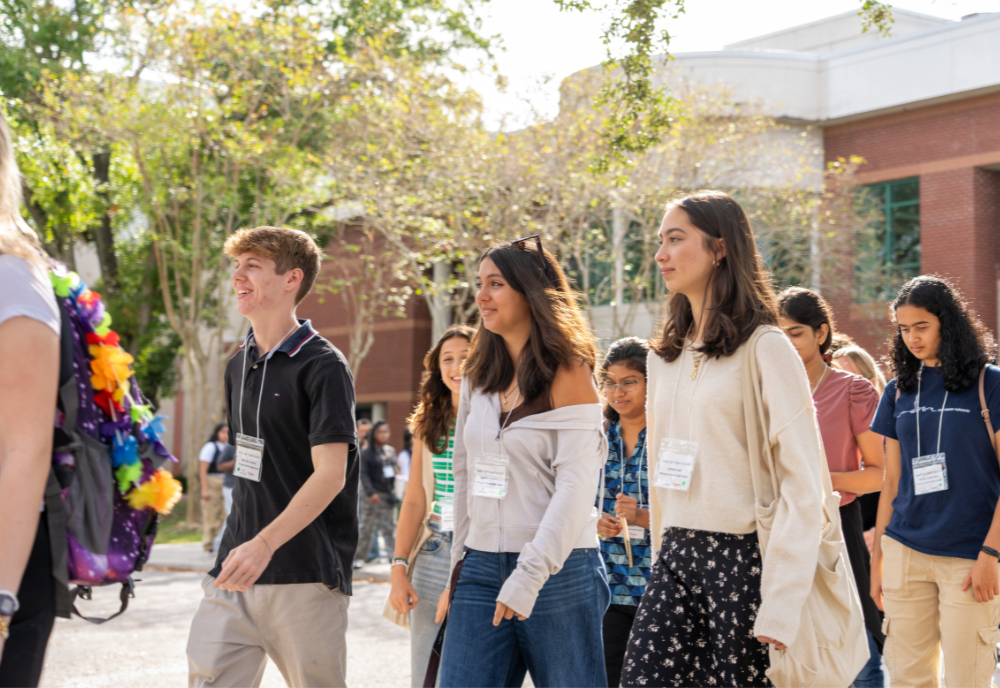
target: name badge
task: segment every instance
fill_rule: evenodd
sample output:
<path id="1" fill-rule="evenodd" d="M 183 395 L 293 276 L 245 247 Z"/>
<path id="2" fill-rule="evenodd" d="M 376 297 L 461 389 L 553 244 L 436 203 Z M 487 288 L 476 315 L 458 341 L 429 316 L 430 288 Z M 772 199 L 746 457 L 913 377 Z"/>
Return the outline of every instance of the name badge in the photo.
<path id="1" fill-rule="evenodd" d="M 390 464 L 384 464 L 382 468 L 384 478 L 388 479 L 396 477 L 395 471 L 394 467 Z"/>
<path id="2" fill-rule="evenodd" d="M 688 441 L 664 438 L 661 442 L 656 469 L 656 480 L 654 484 L 658 487 L 688 492 L 690 486 L 698 443 L 693 441 Z"/>
<path id="3" fill-rule="evenodd" d="M 454 530 L 454 504 L 450 503 L 442 503 L 438 503 L 440 509 L 441 521 L 441 529 L 445 532 L 450 532 Z"/>
<path id="4" fill-rule="evenodd" d="M 630 525 L 628 528 L 628 536 L 630 540 L 646 540 L 646 530 L 642 527 Z"/>
<path id="5" fill-rule="evenodd" d="M 945 453 L 939 453 L 914 457 L 912 461 L 915 496 L 948 490 L 948 486 Z"/>
<path id="6" fill-rule="evenodd" d="M 264 441 L 259 438 L 238 433 L 236 437 L 236 450 L 234 476 L 258 482 L 260 482 L 262 466 L 262 457 L 264 449 Z"/>
<path id="7" fill-rule="evenodd" d="M 473 473 L 472 496 L 485 497 L 495 499 L 504 499 L 507 493 L 508 485 L 508 467 L 509 461 L 505 456 L 498 454 L 491 454 L 481 452 L 477 454 Z"/>

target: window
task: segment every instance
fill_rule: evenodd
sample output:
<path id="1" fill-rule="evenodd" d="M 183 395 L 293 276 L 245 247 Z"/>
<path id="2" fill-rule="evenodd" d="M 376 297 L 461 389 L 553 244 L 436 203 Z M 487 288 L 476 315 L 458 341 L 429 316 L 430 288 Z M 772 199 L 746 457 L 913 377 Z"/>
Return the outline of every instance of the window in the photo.
<path id="1" fill-rule="evenodd" d="M 860 196 L 861 210 L 874 218 L 868 232 L 860 236 L 857 248 L 855 301 L 868 303 L 890 299 L 904 282 L 920 274 L 920 219 L 919 178 L 912 178 L 865 186 Z"/>

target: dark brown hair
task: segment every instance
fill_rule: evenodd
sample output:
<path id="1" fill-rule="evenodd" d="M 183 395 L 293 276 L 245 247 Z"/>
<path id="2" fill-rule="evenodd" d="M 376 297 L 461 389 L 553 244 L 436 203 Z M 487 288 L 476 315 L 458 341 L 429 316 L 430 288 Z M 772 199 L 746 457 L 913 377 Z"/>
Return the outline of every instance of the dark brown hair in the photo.
<path id="1" fill-rule="evenodd" d="M 645 380 L 647 376 L 647 358 L 649 347 L 647 341 L 634 337 L 627 337 L 614 342 L 610 347 L 600 369 L 600 379 L 603 384 L 610 366 L 619 363 L 624 364 L 628 369 L 641 374 Z M 604 417 L 614 422 L 620 420 L 620 415 L 608 400 L 604 408 Z"/>
<path id="2" fill-rule="evenodd" d="M 296 295 L 296 304 L 300 303 L 311 290 L 319 272 L 321 264 L 321 251 L 313 239 L 303 231 L 282 227 L 263 226 L 254 228 L 241 228 L 225 241 L 224 250 L 227 256 L 234 259 L 246 252 L 275 261 L 275 274 L 283 275 L 291 269 L 298 268 L 302 270 L 303 277 Z"/>
<path id="3" fill-rule="evenodd" d="M 816 332 L 824 323 L 828 328 L 828 333 L 820 347 L 820 353 L 825 354 L 829 351 L 834 339 L 834 320 L 831 308 L 822 296 L 811 290 L 800 287 L 790 287 L 779 294 L 777 298 L 781 315 L 809 328 Z"/>
<path id="4" fill-rule="evenodd" d="M 770 279 L 759 254 L 749 219 L 740 204 L 728 194 L 718 191 L 703 191 L 668 203 L 667 210 L 675 206 L 684 211 L 693 225 L 706 234 L 706 248 L 712 252 L 719 248 L 719 238 L 723 240 L 726 253 L 714 270 L 708 285 L 710 296 L 705 303 L 702 352 L 710 358 L 732 355 L 762 325 L 774 325 L 777 321 L 777 305 Z M 675 361 L 683 350 L 686 337 L 690 334 L 694 323 L 690 301 L 684 294 L 674 293 L 668 297 L 666 322 L 661 336 L 652 343 L 652 349 L 667 362 Z"/>
<path id="5" fill-rule="evenodd" d="M 596 348 L 589 326 L 579 306 L 577 295 L 570 289 L 566 276 L 550 252 L 543 250 L 540 261 L 536 248 L 528 242 L 518 244 L 508 242 L 495 245 L 486 251 L 479 262 L 488 258 L 494 262 L 507 283 L 527 300 L 531 314 L 530 333 L 516 372 L 502 336 L 488 330 L 480 323 L 472 342 L 470 353 L 463 372 L 469 379 L 471 388 L 487 393 L 500 392 L 509 386 L 515 375 L 524 401 L 530 402 L 549 389 L 559 367 L 587 364 L 593 371 L 596 365 Z"/>
<path id="6" fill-rule="evenodd" d="M 461 337 L 471 342 L 475 333 L 473 327 L 462 324 L 454 324 L 446 330 L 424 357 L 424 369 L 419 394 L 419 402 L 407 422 L 415 436 L 422 440 L 433 453 L 440 453 L 442 446 L 447 447 L 449 432 L 458 409 L 453 408 L 451 390 L 442 379 L 440 363 L 440 355 L 446 341 L 456 337 Z"/>

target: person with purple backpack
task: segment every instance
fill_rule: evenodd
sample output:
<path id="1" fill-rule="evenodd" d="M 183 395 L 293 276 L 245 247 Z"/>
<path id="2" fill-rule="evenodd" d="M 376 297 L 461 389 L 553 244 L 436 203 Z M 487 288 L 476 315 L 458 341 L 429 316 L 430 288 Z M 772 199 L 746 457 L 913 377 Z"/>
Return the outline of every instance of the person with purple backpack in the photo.
<path id="1" fill-rule="evenodd" d="M 53 409 L 56 405 L 59 367 L 60 316 L 37 239 L 19 214 L 21 184 L 8 128 L 0 116 L 0 360 L 17 364 L 0 366 L 0 492 L 0 680 L 2 686 L 35 686 L 39 683 L 46 647 L 56 616 L 56 590 L 53 578 L 49 531 L 39 515 L 51 462 Z"/>

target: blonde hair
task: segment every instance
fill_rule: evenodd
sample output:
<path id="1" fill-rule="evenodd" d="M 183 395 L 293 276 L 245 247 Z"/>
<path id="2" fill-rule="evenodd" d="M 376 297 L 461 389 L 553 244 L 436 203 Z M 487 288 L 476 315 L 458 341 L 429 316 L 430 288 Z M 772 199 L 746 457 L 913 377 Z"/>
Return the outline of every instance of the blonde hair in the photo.
<path id="1" fill-rule="evenodd" d="M 873 358 L 869 353 L 859 346 L 853 345 L 838 350 L 833 353 L 833 359 L 847 357 L 861 376 L 873 383 L 880 396 L 886 385 L 886 381 Z"/>
<path id="2" fill-rule="evenodd" d="M 298 268 L 303 271 L 303 278 L 296 296 L 296 304 L 300 303 L 310 291 L 318 275 L 321 264 L 321 251 L 313 239 L 303 231 L 283 227 L 262 226 L 254 228 L 241 228 L 226 240 L 224 250 L 227 256 L 234 259 L 246 252 L 275 261 L 275 274 L 282 275 L 291 269 Z"/>
<path id="3" fill-rule="evenodd" d="M 20 207 L 22 198 L 21 187 L 21 176 L 16 162 L 12 137 L 5 118 L 0 114 L 0 254 L 13 255 L 27 260 L 40 261 L 41 257 L 37 237 L 21 216 Z"/>

